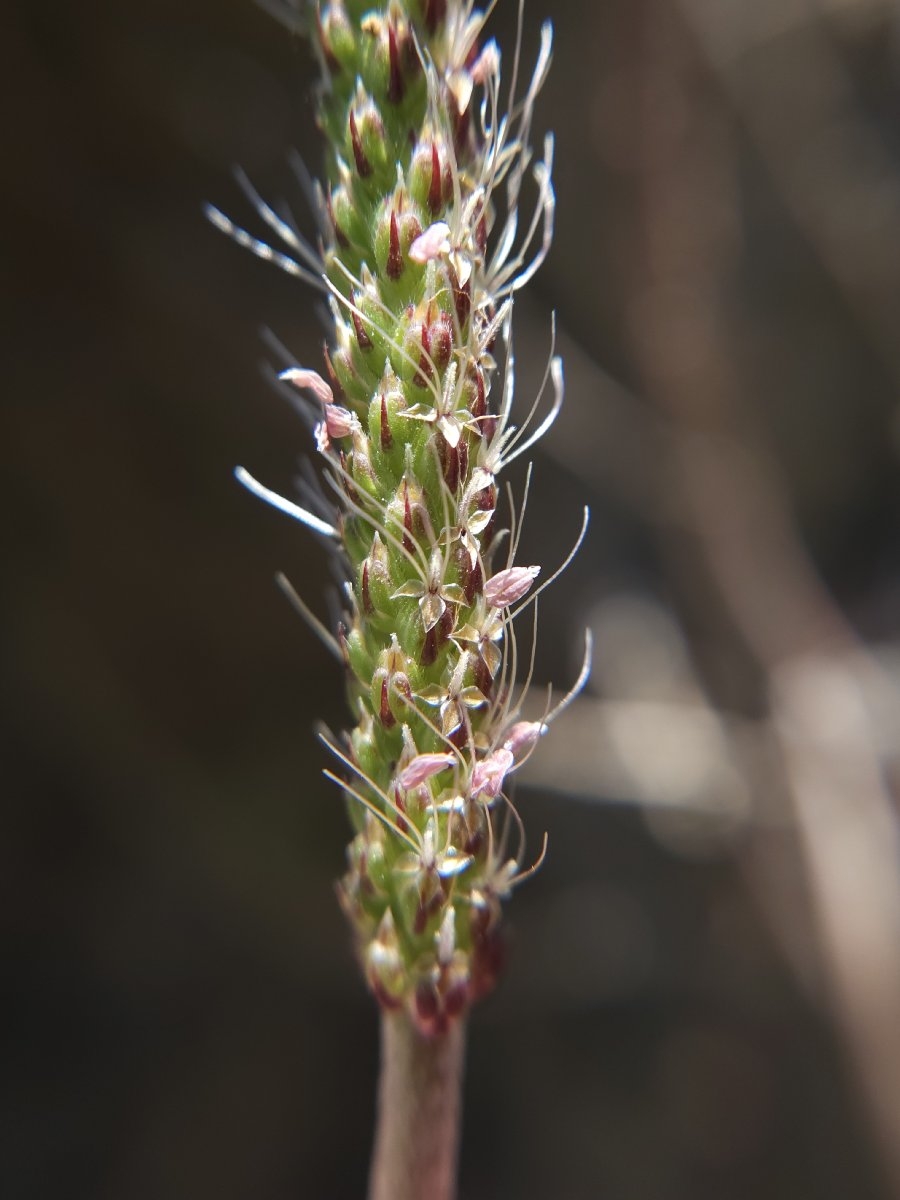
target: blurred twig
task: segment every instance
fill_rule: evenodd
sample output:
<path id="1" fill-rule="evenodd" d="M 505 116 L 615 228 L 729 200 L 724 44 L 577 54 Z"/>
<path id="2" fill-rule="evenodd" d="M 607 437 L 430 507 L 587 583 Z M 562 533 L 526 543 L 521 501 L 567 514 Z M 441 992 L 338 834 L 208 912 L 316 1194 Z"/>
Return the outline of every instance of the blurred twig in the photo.
<path id="1" fill-rule="evenodd" d="M 787 494 L 769 460 L 762 435 L 740 403 L 740 387 L 731 365 L 729 322 L 722 272 L 733 257 L 738 228 L 729 122 L 702 98 L 710 83 L 678 12 L 653 0 L 644 0 L 636 29 L 637 182 L 641 245 L 629 309 L 635 353 L 649 398 L 670 420 L 672 501 L 695 546 L 689 569 L 707 578 L 760 677 L 784 764 L 787 789 L 819 934 L 819 949 L 840 1024 L 845 1032 L 891 1177 L 900 1190 L 900 903 L 896 819 L 869 729 L 874 718 L 885 719 L 883 697 L 891 691 L 821 584 L 794 525 Z M 828 221 L 841 197 L 809 207 L 813 196 L 801 174 L 788 186 L 786 173 L 807 134 L 810 111 L 803 99 L 788 107 L 782 100 L 752 119 L 763 147 L 831 270 L 857 302 L 883 353 L 900 373 L 896 339 L 889 336 L 885 298 L 900 277 L 889 268 L 900 239 L 892 241 L 887 268 L 863 253 L 864 227 L 852 225 L 837 239 Z M 822 56 L 810 77 L 816 86 L 834 89 L 834 64 Z M 847 164 L 839 153 L 833 172 L 838 188 L 847 178 Z M 684 600 L 697 595 L 697 579 L 691 579 Z M 691 14 L 710 10 L 694 2 Z M 892 697 L 887 719 L 897 716 Z M 812 97 L 817 121 L 823 113 Z"/>
<path id="2" fill-rule="evenodd" d="M 877 353 L 900 381 L 900 349 L 896 315 L 900 308 L 900 173 L 873 126 L 860 111 L 853 81 L 821 22 L 821 8 L 839 9 L 841 4 L 798 0 L 722 6 L 718 0 L 680 0 L 679 7 L 703 54 L 753 142 L 796 223 L 851 306 Z M 866 7 L 887 17 L 888 5 L 870 0 Z"/>

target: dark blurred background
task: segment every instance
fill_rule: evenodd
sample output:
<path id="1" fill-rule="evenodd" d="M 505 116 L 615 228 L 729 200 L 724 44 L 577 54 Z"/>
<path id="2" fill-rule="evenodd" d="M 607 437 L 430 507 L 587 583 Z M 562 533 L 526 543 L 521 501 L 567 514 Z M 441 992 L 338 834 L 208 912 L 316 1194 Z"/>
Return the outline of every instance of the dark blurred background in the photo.
<path id="1" fill-rule="evenodd" d="M 567 685 L 577 672 L 583 627 L 595 631 L 594 680 L 520 779 L 517 798 L 534 846 L 550 831 L 548 863 L 510 906 L 510 967 L 502 987 L 471 1022 L 461 1197 L 546 1197 L 555 1200 L 880 1200 L 900 1193 L 900 889 L 896 862 L 900 648 L 900 413 L 900 10 L 887 0 L 560 0 L 549 13 L 530 0 L 523 42 L 530 62 L 545 15 L 556 23 L 556 57 L 538 120 L 555 131 L 559 229 L 552 257 L 519 307 L 520 396 L 527 403 L 543 368 L 555 308 L 568 373 L 567 407 L 537 458 L 522 560 L 556 564 L 587 500 L 594 520 L 581 557 L 545 599 L 535 679 Z M 236 462 L 284 492 L 308 446 L 305 431 L 260 374 L 267 325 L 302 363 L 317 363 L 323 334 L 309 291 L 229 244 L 201 216 L 207 199 L 264 234 L 229 173 L 239 162 L 265 195 L 299 198 L 284 160 L 291 146 L 315 169 L 311 55 L 248 0 L 12 3 L 3 11 L 4 167 L 0 206 L 4 308 L 3 494 L 3 992 L 0 1189 L 4 1198 L 357 1198 L 364 1194 L 373 1111 L 377 1018 L 358 978 L 331 885 L 341 870 L 347 823 L 311 727 L 345 720 L 340 674 L 271 582 L 282 568 L 315 607 L 330 582 L 324 555 L 307 532 L 243 494 L 230 474 Z M 491 25 L 503 48 L 512 46 L 516 4 L 503 0 Z"/>

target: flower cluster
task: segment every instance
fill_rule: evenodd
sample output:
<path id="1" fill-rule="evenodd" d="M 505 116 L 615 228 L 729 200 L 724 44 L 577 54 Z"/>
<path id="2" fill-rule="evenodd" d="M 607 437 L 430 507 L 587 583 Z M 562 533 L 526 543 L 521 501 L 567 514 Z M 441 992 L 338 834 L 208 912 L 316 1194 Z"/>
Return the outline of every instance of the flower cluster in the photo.
<path id="1" fill-rule="evenodd" d="M 562 405 L 562 367 L 552 352 L 541 391 L 521 423 L 513 424 L 512 299 L 549 250 L 553 224 L 552 139 L 536 161 L 529 140 L 534 103 L 551 61 L 551 30 L 545 24 L 531 81 L 519 87 L 517 48 L 506 112 L 501 104 L 501 59 L 496 43 L 481 41 L 485 16 L 467 0 L 391 0 L 380 10 L 352 0 L 335 0 L 317 10 L 312 35 L 324 69 L 319 119 L 328 142 L 328 178 L 315 194 L 322 241 L 317 252 L 243 181 L 257 211 L 288 252 L 271 249 L 211 209 L 210 219 L 251 250 L 327 290 L 335 331 L 323 372 L 293 366 L 279 376 L 310 418 L 330 495 L 299 504 L 272 494 L 242 469 L 238 476 L 251 490 L 335 543 L 346 571 L 345 614 L 334 636 L 295 599 L 346 667 L 356 726 L 345 738 L 322 735 L 341 766 L 329 774 L 348 796 L 355 831 L 340 892 L 370 988 L 387 1009 L 405 1007 L 422 1032 L 438 1033 L 493 985 L 501 961 L 500 903 L 526 874 L 521 823 L 505 792 L 509 778 L 553 720 L 521 721 L 514 618 L 539 595 L 538 566 L 516 563 L 521 522 L 511 510 L 509 531 L 498 529 L 498 474 L 548 429 Z M 526 186 L 534 203 L 524 220 L 519 205 Z"/>

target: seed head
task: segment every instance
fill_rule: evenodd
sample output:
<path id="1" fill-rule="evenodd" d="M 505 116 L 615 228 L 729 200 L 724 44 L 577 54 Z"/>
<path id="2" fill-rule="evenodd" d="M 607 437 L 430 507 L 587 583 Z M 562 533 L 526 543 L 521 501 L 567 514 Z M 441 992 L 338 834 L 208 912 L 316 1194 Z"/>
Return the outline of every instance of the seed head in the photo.
<path id="1" fill-rule="evenodd" d="M 539 565 L 494 567 L 493 556 L 511 522 L 509 564 L 516 556 L 523 513 L 498 511 L 498 478 L 553 424 L 562 402 L 562 372 L 552 346 L 544 383 L 552 392 L 514 415 L 512 297 L 536 272 L 549 250 L 553 227 L 552 138 L 538 155 L 529 142 L 534 106 L 549 67 L 552 37 L 546 24 L 531 80 L 518 88 L 503 113 L 500 49 L 482 36 L 486 17 L 467 0 L 390 0 L 370 8 L 325 0 L 317 9 L 314 32 L 325 74 L 318 117 L 329 144 L 327 177 L 315 192 L 321 244 L 315 249 L 247 184 L 245 190 L 282 249 L 272 249 L 211 208 L 210 218 L 236 241 L 325 292 L 333 324 L 322 373 L 295 365 L 279 375 L 312 428 L 328 485 L 319 496 L 306 482 L 303 506 L 274 495 L 241 469 L 238 476 L 254 493 L 301 521 L 336 548 L 335 567 L 346 582 L 336 637 L 296 597 L 296 602 L 345 669 L 356 724 L 344 740 L 323 736 L 340 767 L 326 773 L 342 787 L 356 814 L 340 895 L 369 985 L 383 1007 L 405 1008 L 425 1034 L 440 1033 L 495 982 L 502 962 L 500 903 L 533 868 L 523 866 L 523 840 L 511 855 L 508 832 L 521 832 L 521 820 L 509 801 L 509 781 L 566 701 L 539 723 L 520 720 L 521 697 L 515 702 L 516 614 L 536 600 Z M 530 173 L 536 207 L 524 212 L 521 196 Z M 509 76 L 521 79 L 518 51 Z"/>

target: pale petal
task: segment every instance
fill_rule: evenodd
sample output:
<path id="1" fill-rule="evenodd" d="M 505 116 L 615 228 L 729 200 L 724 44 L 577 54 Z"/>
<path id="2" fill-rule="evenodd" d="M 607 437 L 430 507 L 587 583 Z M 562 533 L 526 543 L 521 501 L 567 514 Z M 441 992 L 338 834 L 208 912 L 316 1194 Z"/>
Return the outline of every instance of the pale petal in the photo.
<path id="1" fill-rule="evenodd" d="M 404 583 L 397 588 L 392 595 L 391 599 L 406 598 L 413 598 L 418 599 L 422 597 L 424 591 L 424 587 L 420 580 L 411 580 Z"/>
<path id="2" fill-rule="evenodd" d="M 422 596 L 419 603 L 424 626 L 427 633 L 440 620 L 446 608 L 446 604 L 439 594 L 429 591 Z"/>
<path id="3" fill-rule="evenodd" d="M 492 678 L 495 676 L 501 664 L 502 658 L 502 653 L 495 643 L 491 641 L 486 641 L 481 644 L 480 648 L 481 656 L 485 663 Z"/>
<path id="4" fill-rule="evenodd" d="M 448 85 L 457 103 L 458 112 L 462 115 L 468 107 L 474 86 L 471 74 L 465 70 L 453 71 L 448 80 Z"/>
<path id="5" fill-rule="evenodd" d="M 461 544 L 467 553 L 472 569 L 474 567 L 478 557 L 479 549 L 479 545 L 469 528 L 463 528 L 460 537 Z"/>
<path id="6" fill-rule="evenodd" d="M 471 624 L 467 624 L 457 629 L 454 634 L 455 639 L 461 641 L 478 642 L 481 636 L 479 630 Z"/>
<path id="7" fill-rule="evenodd" d="M 438 418 L 437 426 L 451 449 L 455 449 L 460 440 L 461 434 L 461 430 L 458 422 L 456 418 L 443 415 Z"/>
<path id="8" fill-rule="evenodd" d="M 460 287 L 465 287 L 472 273 L 472 262 L 470 256 L 457 252 L 452 257 L 452 264 L 457 275 L 458 282 Z"/>
<path id="9" fill-rule="evenodd" d="M 492 641 L 497 641 L 501 639 L 504 633 L 505 625 L 499 612 L 495 609 L 483 623 L 482 628 L 482 633 L 484 637 Z"/>
<path id="10" fill-rule="evenodd" d="M 488 471 L 481 467 L 476 467 L 471 476 L 467 491 L 471 494 L 482 491 L 494 482 L 494 476 Z"/>
<path id="11" fill-rule="evenodd" d="M 458 704 L 454 703 L 449 703 L 442 709 L 442 736 L 449 737 L 462 723 L 462 714 Z"/>
<path id="12" fill-rule="evenodd" d="M 470 532 L 476 535 L 480 534 L 486 527 L 490 521 L 493 515 L 493 510 L 478 510 L 469 516 L 467 520 L 467 525 Z"/>
<path id="13" fill-rule="evenodd" d="M 436 414 L 433 406 L 421 403 L 417 403 L 401 411 L 400 415 L 415 419 L 434 420 Z"/>

